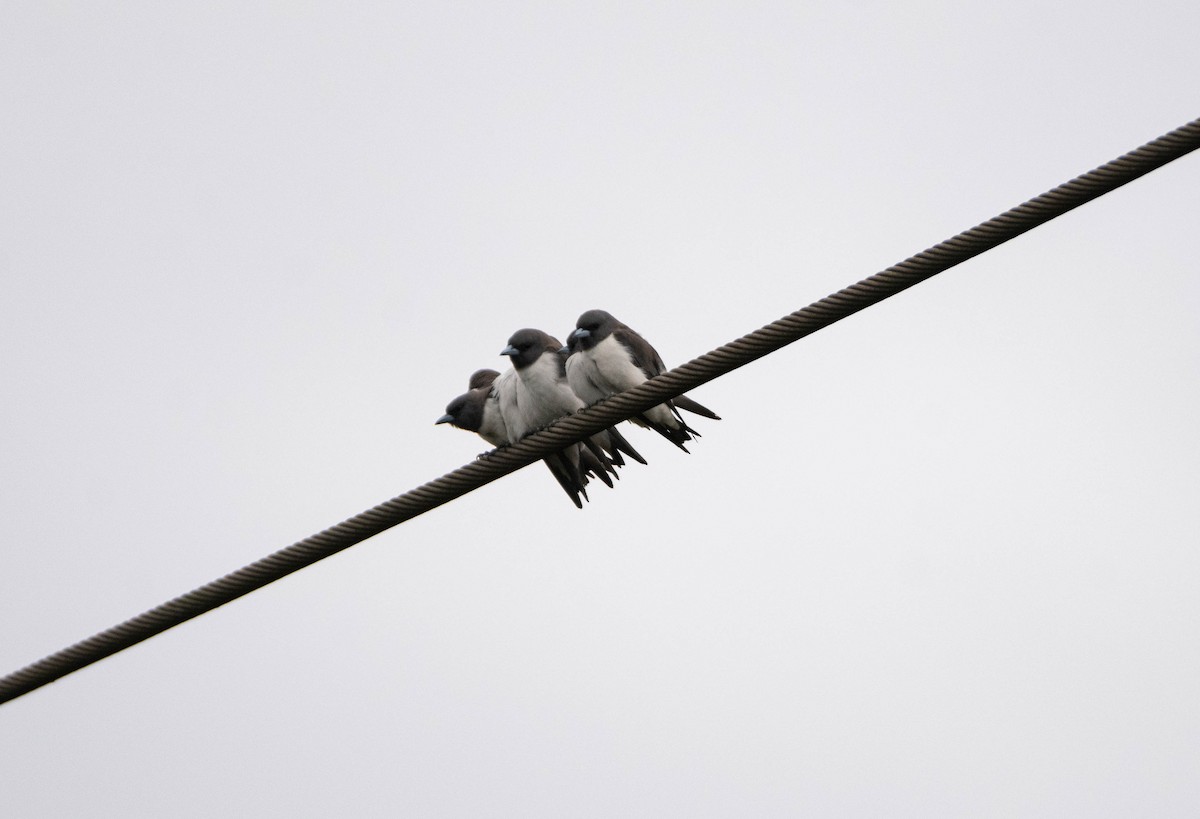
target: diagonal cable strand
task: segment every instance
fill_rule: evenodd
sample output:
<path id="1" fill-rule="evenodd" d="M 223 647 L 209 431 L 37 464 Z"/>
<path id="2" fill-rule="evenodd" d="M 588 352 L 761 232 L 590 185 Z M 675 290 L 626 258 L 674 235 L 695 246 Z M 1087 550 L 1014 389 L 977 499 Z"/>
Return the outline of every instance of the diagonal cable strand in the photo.
<path id="1" fill-rule="evenodd" d="M 988 250 L 1200 148 L 1200 119 L 1196 119 L 1122 156 L 880 272 L 629 390 L 564 419 L 512 446 L 499 449 L 482 458 L 205 585 L 1 678 L 0 703 L 6 702 L 242 596 L 504 476 L 567 445 L 745 365 Z"/>

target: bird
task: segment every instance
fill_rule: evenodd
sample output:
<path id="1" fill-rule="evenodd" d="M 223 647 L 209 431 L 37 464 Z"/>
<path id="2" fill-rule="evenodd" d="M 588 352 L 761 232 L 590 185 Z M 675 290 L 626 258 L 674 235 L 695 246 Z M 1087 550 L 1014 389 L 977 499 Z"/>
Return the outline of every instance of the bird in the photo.
<path id="1" fill-rule="evenodd" d="M 511 433 L 518 439 L 546 426 L 555 420 L 583 408 L 586 404 L 571 388 L 567 380 L 561 342 L 541 330 L 526 328 L 513 333 L 501 354 L 510 358 L 517 376 L 512 386 L 499 391 L 500 408 Z M 645 465 L 645 460 L 617 430 L 609 428 L 589 437 L 582 442 L 603 464 L 606 460 L 614 466 L 624 466 L 624 454 Z"/>
<path id="2" fill-rule="evenodd" d="M 501 373 L 491 369 L 481 369 L 472 374 L 468 383 L 468 392 L 457 397 L 447 405 L 445 413 L 434 424 L 448 423 L 453 426 L 475 432 L 494 447 L 506 446 L 512 443 L 492 386 Z"/>
<path id="3" fill-rule="evenodd" d="M 603 310 L 594 309 L 581 314 L 574 330 L 568 337 L 566 371 L 568 383 L 576 394 L 589 405 L 634 387 L 667 370 L 659 354 L 642 336 Z M 682 419 L 678 409 L 719 421 L 717 414 L 685 395 L 680 395 L 629 419 L 654 430 L 688 453 L 685 443 L 700 435 Z"/>
<path id="4" fill-rule="evenodd" d="M 503 374 L 491 369 L 482 369 L 473 373 L 469 380 L 468 392 L 456 397 L 447 405 L 445 414 L 436 420 L 435 424 L 445 424 L 476 433 L 491 445 L 497 447 L 507 446 L 517 441 L 509 432 L 499 405 L 500 390 L 507 389 L 505 385 L 516 378 L 512 368 Z M 571 447 L 574 453 L 556 453 L 543 461 L 576 507 L 582 508 L 582 500 L 587 500 L 586 486 L 588 474 L 596 476 L 612 487 L 606 468 L 589 452 L 576 444 Z"/>
<path id="5" fill-rule="evenodd" d="M 470 377 L 468 381 L 468 389 L 475 389 L 486 386 L 491 386 L 500 375 L 498 371 L 488 368 L 475 371 Z"/>

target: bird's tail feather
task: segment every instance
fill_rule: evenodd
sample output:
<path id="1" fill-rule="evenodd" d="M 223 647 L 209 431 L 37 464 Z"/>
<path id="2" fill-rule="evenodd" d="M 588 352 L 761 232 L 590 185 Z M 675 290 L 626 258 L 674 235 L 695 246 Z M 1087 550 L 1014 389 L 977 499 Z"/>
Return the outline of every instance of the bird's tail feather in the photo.
<path id="1" fill-rule="evenodd" d="M 694 414 L 715 420 L 722 420 L 717 414 L 685 395 L 681 395 L 671 400 L 674 406 Z"/>
<path id="2" fill-rule="evenodd" d="M 576 507 L 582 509 L 583 500 L 588 500 L 585 486 L 587 481 L 578 468 L 563 452 L 558 452 L 543 461 Z"/>
<path id="3" fill-rule="evenodd" d="M 611 488 L 614 486 L 613 481 L 614 476 L 619 479 L 619 475 L 610 465 L 606 466 L 605 461 L 597 457 L 591 450 L 579 445 L 575 445 L 578 450 L 581 470 L 585 477 L 589 474 L 595 477 Z"/>
<path id="4" fill-rule="evenodd" d="M 695 437 L 700 437 L 697 433 L 681 421 L 679 428 L 670 428 L 665 425 L 651 420 L 644 415 L 635 416 L 642 424 L 658 433 L 677 446 L 686 453 L 690 454 L 684 443 L 691 440 Z"/>
<path id="5" fill-rule="evenodd" d="M 610 427 L 601 434 L 602 436 L 607 434 L 609 452 L 615 464 L 622 452 L 641 464 L 646 465 L 647 461 L 633 447 L 615 427 Z"/>

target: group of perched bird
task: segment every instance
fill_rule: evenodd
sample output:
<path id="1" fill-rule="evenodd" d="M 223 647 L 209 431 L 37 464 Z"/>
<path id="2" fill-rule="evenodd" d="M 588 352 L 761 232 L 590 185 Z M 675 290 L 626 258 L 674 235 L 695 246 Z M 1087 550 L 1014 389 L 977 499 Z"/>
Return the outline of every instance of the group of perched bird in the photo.
<path id="1" fill-rule="evenodd" d="M 467 392 L 451 401 L 435 424 L 446 424 L 477 433 L 492 446 L 505 447 L 569 414 L 642 383 L 666 370 L 658 352 L 640 335 L 603 310 L 591 310 L 581 315 L 565 346 L 546 332 L 526 328 L 514 333 L 500 354 L 511 358 L 512 368 L 503 373 L 490 369 L 479 370 L 470 377 Z M 582 508 L 590 475 L 611 488 L 626 455 L 640 463 L 647 462 L 615 428 L 608 428 L 543 460 L 576 507 Z M 629 419 L 634 423 L 655 430 L 687 453 L 685 443 L 700 435 L 682 419 L 679 409 L 718 421 L 717 414 L 682 394 Z"/>

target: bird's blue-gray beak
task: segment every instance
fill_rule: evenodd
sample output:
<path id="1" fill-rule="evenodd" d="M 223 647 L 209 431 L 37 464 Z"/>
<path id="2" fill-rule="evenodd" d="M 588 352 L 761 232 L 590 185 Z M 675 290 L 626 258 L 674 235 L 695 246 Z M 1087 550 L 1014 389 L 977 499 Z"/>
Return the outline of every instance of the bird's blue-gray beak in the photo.
<path id="1" fill-rule="evenodd" d="M 591 333 L 590 331 L 584 328 L 577 328 L 572 334 L 573 338 L 581 339 L 585 338 L 590 337 Z"/>
<path id="2" fill-rule="evenodd" d="M 453 416 L 449 414 L 445 414 L 439 418 L 435 421 L 435 425 L 447 423 L 451 423 L 455 420 Z"/>
<path id="3" fill-rule="evenodd" d="M 571 353 L 569 346 L 565 345 L 558 350 L 558 354 L 568 355 Z"/>
<path id="4" fill-rule="evenodd" d="M 500 352 L 500 355 L 512 357 L 518 355 L 519 351 L 514 346 L 510 345 Z"/>

